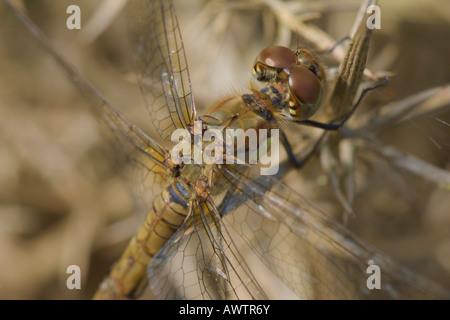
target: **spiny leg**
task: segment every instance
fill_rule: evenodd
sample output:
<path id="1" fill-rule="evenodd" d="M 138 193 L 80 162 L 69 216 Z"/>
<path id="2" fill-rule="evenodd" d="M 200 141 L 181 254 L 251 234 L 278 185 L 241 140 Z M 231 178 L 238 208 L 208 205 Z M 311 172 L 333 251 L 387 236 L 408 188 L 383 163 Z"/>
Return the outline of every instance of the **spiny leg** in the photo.
<path id="1" fill-rule="evenodd" d="M 322 142 L 325 136 L 325 131 L 321 136 L 314 144 L 314 145 L 310 151 L 299 159 L 294 155 L 293 150 L 283 130 L 280 129 L 281 141 L 288 155 L 290 162 L 294 165 L 296 169 L 298 169 L 302 168 L 311 157 L 315 154 Z"/>
<path id="2" fill-rule="evenodd" d="M 356 103 L 351 109 L 343 118 L 334 120 L 329 123 L 323 123 L 312 120 L 300 120 L 294 121 L 297 123 L 323 129 L 324 130 L 336 130 L 343 126 L 357 108 L 361 102 L 364 96 L 370 91 L 378 88 L 388 83 L 388 77 L 385 75 L 385 79 L 381 82 L 371 87 L 366 88 L 363 90 Z M 341 122 L 334 123 L 339 120 Z"/>
<path id="3" fill-rule="evenodd" d="M 327 131 L 336 130 L 343 126 L 350 117 L 354 112 L 361 102 L 363 98 L 368 92 L 372 90 L 380 87 L 388 83 L 388 79 L 386 76 L 383 81 L 379 83 L 374 86 L 366 88 L 363 90 L 356 103 L 348 113 L 341 120 L 337 119 L 332 121 L 329 123 L 323 123 L 311 120 L 304 120 L 294 121 L 297 123 L 314 127 L 323 129 Z M 294 154 L 291 146 L 283 130 L 280 130 L 281 134 L 282 143 L 285 149 L 288 154 L 290 160 L 295 167 L 299 169 L 305 165 L 305 164 L 318 149 L 324 137 L 324 134 L 319 138 L 310 152 L 300 159 L 297 159 Z M 337 121 L 341 121 L 338 123 L 333 123 Z"/>
<path id="4" fill-rule="evenodd" d="M 337 41 L 331 48 L 326 50 L 320 51 L 317 53 L 323 54 L 327 54 L 331 53 L 341 44 L 345 41 L 350 40 L 351 40 L 350 36 L 347 36 Z"/>

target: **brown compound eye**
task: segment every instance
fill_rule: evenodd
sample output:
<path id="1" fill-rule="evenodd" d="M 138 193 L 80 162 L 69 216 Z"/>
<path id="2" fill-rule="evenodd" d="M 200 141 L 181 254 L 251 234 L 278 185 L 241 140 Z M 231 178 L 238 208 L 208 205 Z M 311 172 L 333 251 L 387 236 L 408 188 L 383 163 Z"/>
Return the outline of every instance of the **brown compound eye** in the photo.
<path id="1" fill-rule="evenodd" d="M 289 89 L 291 96 L 289 103 L 289 107 L 290 115 L 296 120 L 301 120 L 309 118 L 317 111 L 320 106 L 322 98 L 322 90 L 320 81 L 317 76 L 305 68 L 301 67 L 291 68 L 289 79 Z"/>
<path id="2" fill-rule="evenodd" d="M 294 64 L 296 64 L 296 58 L 293 51 L 288 48 L 281 46 L 271 46 L 264 49 L 259 55 L 256 60 L 264 64 L 269 67 L 280 69 L 285 69 L 289 68 Z"/>
<path id="3" fill-rule="evenodd" d="M 276 78 L 279 73 L 284 70 L 287 72 L 294 65 L 296 65 L 297 61 L 296 57 L 293 51 L 288 48 L 281 46 L 271 46 L 264 49 L 258 56 L 255 61 L 253 69 L 253 73 L 259 81 L 268 81 Z"/>
<path id="4" fill-rule="evenodd" d="M 321 81 L 324 79 L 325 75 L 323 71 L 323 67 L 321 64 L 308 49 L 300 49 L 295 52 L 295 54 L 297 58 L 297 65 L 305 68 L 309 70 L 315 74 L 317 78 Z"/>

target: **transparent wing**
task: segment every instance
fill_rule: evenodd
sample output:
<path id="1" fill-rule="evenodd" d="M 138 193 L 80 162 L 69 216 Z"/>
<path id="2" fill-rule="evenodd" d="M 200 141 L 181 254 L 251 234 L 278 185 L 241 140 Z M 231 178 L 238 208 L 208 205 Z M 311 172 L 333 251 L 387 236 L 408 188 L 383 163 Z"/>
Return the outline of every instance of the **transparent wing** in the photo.
<path id="1" fill-rule="evenodd" d="M 159 299 L 262 299 L 266 298 L 262 290 L 240 255 L 212 201 L 206 201 L 201 203 L 195 203 L 196 207 L 192 216 L 175 234 L 171 239 L 150 262 L 147 272 L 151 290 Z"/>
<path id="2" fill-rule="evenodd" d="M 195 109 L 186 57 L 173 1 L 169 0 L 140 1 L 134 0 L 130 2 L 131 27 L 134 47 L 134 57 L 133 62 L 143 96 L 155 128 L 163 139 L 168 139 L 175 128 L 188 128 L 195 118 Z"/>
<path id="3" fill-rule="evenodd" d="M 219 209 L 222 214 L 230 214 L 231 224 L 236 231 L 271 271 L 276 275 L 301 298 L 332 299 L 359 298 L 372 299 L 376 298 L 389 299 L 422 298 L 450 298 L 450 293 L 413 273 L 403 266 L 398 265 L 387 256 L 382 254 L 361 240 L 333 219 L 311 205 L 297 193 L 272 176 L 256 177 L 260 174 L 250 167 L 247 171 L 237 170 L 232 167 L 222 167 L 222 176 L 218 181 L 226 188 L 233 191 L 234 196 L 226 196 Z M 366 272 L 371 264 L 378 266 L 381 271 L 381 290 L 368 290 L 367 281 L 370 275 Z M 232 214 L 227 212 L 235 210 Z"/>
<path id="4" fill-rule="evenodd" d="M 118 159 L 124 167 L 125 173 L 133 192 L 138 211 L 142 212 L 145 214 L 148 210 L 152 200 L 151 194 L 160 191 L 161 187 L 161 183 L 172 167 L 166 160 L 168 158 L 168 151 L 131 122 L 117 109 L 107 101 L 105 97 L 93 87 L 91 83 L 74 67 L 68 62 L 55 50 L 46 37 L 34 24 L 26 15 L 15 7 L 10 5 L 11 8 L 43 46 L 46 51 L 52 56 L 57 63 L 66 73 L 69 79 L 74 85 L 92 108 L 99 120 L 106 125 L 109 130 L 115 138 L 112 143 L 113 148 L 117 148 Z"/>

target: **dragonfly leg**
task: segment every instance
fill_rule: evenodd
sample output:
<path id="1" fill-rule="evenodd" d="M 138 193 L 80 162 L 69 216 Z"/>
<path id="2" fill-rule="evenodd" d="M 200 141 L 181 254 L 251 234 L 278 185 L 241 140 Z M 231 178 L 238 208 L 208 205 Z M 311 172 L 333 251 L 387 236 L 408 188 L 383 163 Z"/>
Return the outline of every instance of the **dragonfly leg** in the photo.
<path id="1" fill-rule="evenodd" d="M 281 143 L 282 141 L 283 146 L 285 149 L 292 164 L 297 168 L 300 168 L 305 164 L 298 161 L 297 160 L 294 154 L 291 146 L 288 140 L 286 135 L 283 130 L 279 129 L 280 131 Z"/>
<path id="2" fill-rule="evenodd" d="M 281 141 L 288 155 L 290 162 L 294 165 L 296 169 L 299 169 L 303 167 L 310 158 L 314 155 L 321 144 L 325 135 L 325 133 L 321 135 L 321 136 L 314 144 L 314 145 L 311 150 L 310 150 L 304 155 L 301 156 L 303 157 L 298 158 L 294 155 L 293 150 L 283 130 L 280 129 L 281 137 Z"/>
<path id="3" fill-rule="evenodd" d="M 317 53 L 323 54 L 327 54 L 331 53 L 341 44 L 345 41 L 350 40 L 351 40 L 350 36 L 346 36 L 336 42 L 331 48 L 326 50 L 320 51 Z"/>
<path id="4" fill-rule="evenodd" d="M 334 120 L 329 123 L 323 123 L 312 120 L 302 120 L 294 121 L 297 123 L 314 127 L 323 129 L 324 130 L 336 130 L 343 126 L 350 117 L 354 112 L 361 102 L 363 98 L 368 92 L 372 90 L 380 87 L 388 83 L 388 77 L 386 76 L 384 80 L 377 84 L 371 87 L 366 88 L 363 90 L 356 103 L 351 109 L 343 118 Z M 340 121 L 337 124 L 336 121 Z"/>

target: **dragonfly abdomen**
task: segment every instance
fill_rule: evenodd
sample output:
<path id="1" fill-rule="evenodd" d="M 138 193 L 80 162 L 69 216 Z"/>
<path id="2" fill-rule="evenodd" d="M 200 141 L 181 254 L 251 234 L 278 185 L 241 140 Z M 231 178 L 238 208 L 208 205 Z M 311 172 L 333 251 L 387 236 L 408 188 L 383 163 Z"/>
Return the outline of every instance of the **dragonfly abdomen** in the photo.
<path id="1" fill-rule="evenodd" d="M 162 247 L 181 226 L 191 210 L 191 193 L 188 186 L 183 182 L 179 180 L 172 180 L 155 199 L 152 207 L 148 213 L 145 221 L 138 233 L 130 242 L 119 260 L 114 266 L 108 277 L 104 281 L 93 299 L 104 299 L 133 298 L 139 295 L 147 283 L 146 268 L 153 256 L 157 254 Z"/>

